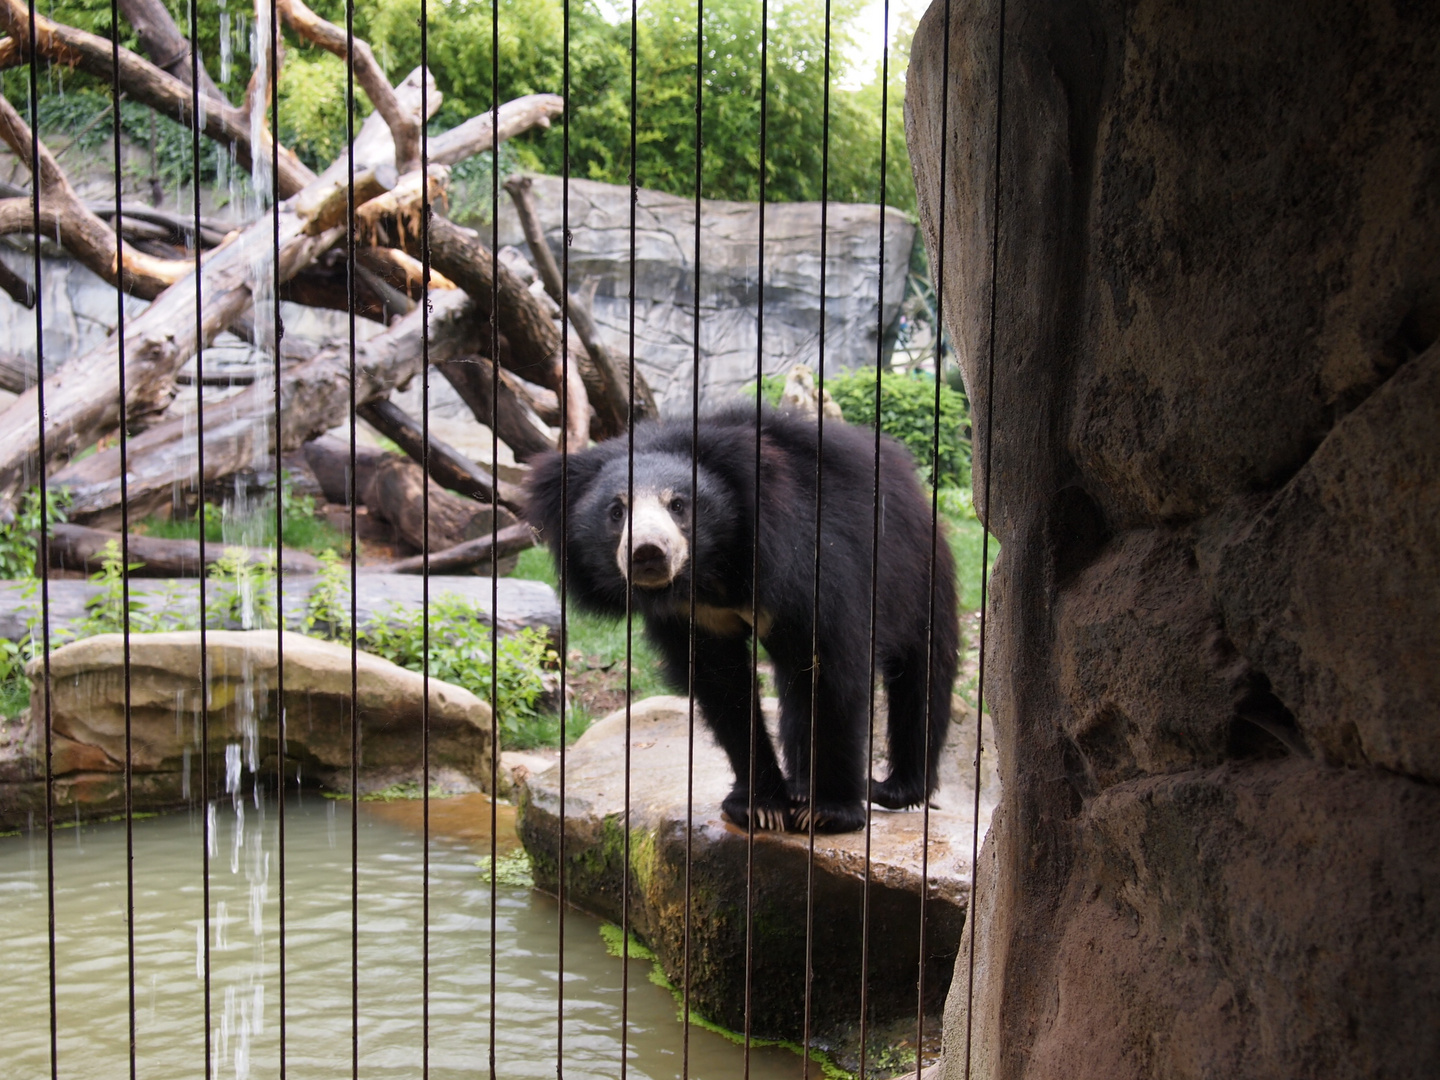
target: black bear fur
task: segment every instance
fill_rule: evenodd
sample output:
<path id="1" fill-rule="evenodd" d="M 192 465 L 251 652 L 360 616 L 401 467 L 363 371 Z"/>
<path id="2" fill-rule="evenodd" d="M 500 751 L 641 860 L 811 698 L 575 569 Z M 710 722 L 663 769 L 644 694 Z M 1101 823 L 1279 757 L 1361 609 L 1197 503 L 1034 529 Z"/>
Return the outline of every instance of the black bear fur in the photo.
<path id="1" fill-rule="evenodd" d="M 631 601 L 664 661 L 668 680 L 682 694 L 688 689 L 691 581 L 697 609 L 694 696 L 734 770 L 736 783 L 721 808 L 743 828 L 753 807 L 758 828 L 805 829 L 842 832 L 864 827 L 866 794 L 879 806 L 898 809 L 918 805 L 934 791 L 948 725 L 959 638 L 953 560 L 943 535 L 936 532 L 909 453 L 889 437 L 880 439 L 880 533 L 874 663 L 887 691 L 889 776 L 882 782 L 869 781 L 867 726 L 871 687 L 870 612 L 876 481 L 874 431 L 833 422 L 824 426 L 821 483 L 818 710 L 813 793 L 809 792 L 814 628 L 818 425 L 811 418 L 765 409 L 759 416 L 758 481 L 755 407 L 737 406 L 701 419 L 696 440 L 690 421 L 639 423 L 633 432 L 633 482 L 628 439 L 619 437 L 569 456 L 551 454 L 532 461 L 525 515 L 564 566 L 566 591 L 585 610 L 616 617 L 626 614 L 625 544 L 634 581 L 645 557 L 656 575 L 665 558 L 649 546 L 642 554 L 627 535 L 629 492 L 663 491 L 663 504 L 687 549 L 674 578 L 656 589 L 636 579 Z M 785 772 L 762 724 L 751 667 L 752 588 L 758 600 L 760 637 L 775 666 Z M 755 744 L 754 791 L 750 792 L 752 736 Z M 698 469 L 698 487 L 692 491 L 692 453 Z M 754 559 L 757 507 L 759 558 Z"/>

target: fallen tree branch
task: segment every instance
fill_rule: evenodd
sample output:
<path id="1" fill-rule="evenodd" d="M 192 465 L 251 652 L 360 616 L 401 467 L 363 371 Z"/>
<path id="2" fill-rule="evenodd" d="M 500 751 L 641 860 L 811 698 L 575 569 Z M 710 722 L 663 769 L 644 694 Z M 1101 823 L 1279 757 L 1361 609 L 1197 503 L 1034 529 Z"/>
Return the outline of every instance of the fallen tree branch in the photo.
<path id="1" fill-rule="evenodd" d="M 511 176 L 504 185 L 513 202 L 536 267 L 548 294 L 568 315 L 569 320 L 584 346 L 589 362 L 578 366 L 585 381 L 589 399 L 602 428 L 598 438 L 605 438 L 627 431 L 630 424 L 631 363 L 614 359 L 600 336 L 588 303 L 573 293 L 566 304 L 561 272 L 545 238 L 531 194 L 533 182 L 529 177 Z M 658 418 L 658 406 L 643 374 L 636 368 L 633 372 L 635 419 Z"/>
<path id="2" fill-rule="evenodd" d="M 371 515 L 391 524 L 396 537 L 417 550 L 423 550 L 428 537 L 430 547 L 445 549 L 467 540 L 488 536 L 497 525 L 506 526 L 514 524 L 515 516 L 503 507 L 479 504 L 451 493 L 426 476 L 420 467 L 407 458 L 388 454 L 376 467 L 360 499 Z"/>
<path id="3" fill-rule="evenodd" d="M 195 417 L 169 419 L 128 440 L 128 490 L 132 515 L 142 515 L 168 503 L 176 486 L 193 492 L 247 467 L 276 450 L 274 385 L 267 379 L 224 401 L 207 406 L 203 413 L 205 473 L 197 477 Z M 281 373 L 281 428 L 277 437 L 282 455 L 348 420 L 350 404 L 350 358 L 348 344 L 331 343 L 310 359 Z M 421 352 L 423 312 L 417 309 L 385 333 L 356 344 L 356 401 L 361 404 L 387 394 L 418 372 Z M 120 500 L 118 447 L 111 447 L 67 466 L 52 477 L 52 484 L 70 487 L 72 518 L 91 524 L 117 517 Z M 430 319 L 430 354 L 444 359 L 471 347 L 475 334 L 474 306 L 462 292 L 448 291 L 434 297 Z"/>
<path id="4" fill-rule="evenodd" d="M 534 127 L 549 129 L 552 120 L 563 114 L 565 103 L 563 98 L 554 94 L 536 94 L 524 96 L 502 104 L 494 114 L 490 111 L 474 116 L 451 129 L 430 138 L 428 146 L 428 161 L 435 164 L 453 165 L 469 157 L 492 150 L 497 131 L 499 141 L 503 142 Z"/>
<path id="5" fill-rule="evenodd" d="M 488 535 L 465 541 L 445 549 L 430 553 L 428 563 L 422 554 L 373 568 L 378 571 L 419 575 L 427 570 L 434 575 L 454 574 L 472 570 L 517 554 L 535 546 L 537 542 L 533 529 L 525 522 L 501 528 L 493 538 Z"/>
<path id="6" fill-rule="evenodd" d="M 32 144 L 32 131 L 7 99 L 0 95 L 0 137 L 32 173 L 32 190 L 39 190 L 41 224 L 48 235 L 56 235 L 66 250 L 103 279 L 143 298 L 152 299 L 193 269 L 193 264 L 185 260 L 163 260 L 134 250 L 127 244 L 121 244 L 117 269 L 117 242 L 114 232 L 79 200 L 67 177 L 45 144 L 37 140 Z M 34 208 L 31 198 L 0 200 L 0 233 L 21 232 L 34 229 Z M 32 145 L 38 149 L 38 165 L 32 158 Z"/>
<path id="7" fill-rule="evenodd" d="M 357 38 L 317 15 L 300 0 L 275 0 L 279 12 L 285 23 L 300 37 L 351 63 L 354 76 L 390 129 L 395 148 L 395 166 L 399 172 L 405 173 L 419 168 L 419 125 L 413 112 L 402 106 L 367 42 Z"/>
<path id="8" fill-rule="evenodd" d="M 377 398 L 357 407 L 357 414 L 394 442 L 415 462 L 427 468 L 431 478 L 445 488 L 478 501 L 500 504 L 518 512 L 523 500 L 519 487 L 498 478 L 431 433 L 426 433 L 420 424 L 387 398 Z M 428 434 L 429 453 L 425 452 Z"/>
<path id="9" fill-rule="evenodd" d="M 131 533 L 128 537 L 127 554 L 132 563 L 143 564 L 129 571 L 132 577 L 201 577 L 200 546 L 198 540 L 156 538 Z M 122 539 L 121 533 L 86 527 L 72 523 L 58 523 L 51 526 L 47 543 L 51 569 L 77 570 L 89 573 L 102 569 L 106 546 L 112 542 L 119 549 Z M 318 560 L 308 553 L 281 547 L 279 565 L 285 574 L 314 574 L 321 568 Z M 218 562 L 233 545 L 210 543 L 206 545 L 204 566 L 208 568 Z M 254 562 L 274 558 L 275 548 L 242 548 Z"/>
<path id="10" fill-rule="evenodd" d="M 189 41 L 179 30 L 162 0 L 119 0 L 119 8 L 126 22 L 136 33 L 138 44 L 155 65 L 187 86 L 191 86 L 191 61 Z M 201 93 L 214 101 L 230 103 L 215 84 L 202 64 L 198 65 Z"/>
<path id="11" fill-rule="evenodd" d="M 472 355 L 456 360 L 435 362 L 434 366 L 456 390 L 477 421 L 494 430 L 499 439 L 509 446 L 516 460 L 523 463 L 539 454 L 556 449 L 555 443 L 537 422 L 536 411 L 515 377 L 508 372 L 501 370 L 498 402 L 494 401 L 495 369 L 493 363 L 483 355 Z"/>
<path id="12" fill-rule="evenodd" d="M 121 92 L 190 128 L 194 127 L 191 86 L 124 47 L 119 49 L 119 81 Z M 115 75 L 111 41 L 37 15 L 35 28 L 37 52 L 44 59 L 84 71 L 110 84 Z M 236 163 L 253 173 L 257 154 L 268 164 L 271 155 L 270 134 L 262 129 L 260 147 L 253 147 L 249 114 L 224 101 L 202 98 L 203 133 L 234 152 Z M 0 25 L 28 58 L 30 34 L 28 6 L 25 0 L 0 0 Z M 282 147 L 279 152 L 279 185 L 281 198 L 296 194 L 316 177 L 290 150 Z"/>

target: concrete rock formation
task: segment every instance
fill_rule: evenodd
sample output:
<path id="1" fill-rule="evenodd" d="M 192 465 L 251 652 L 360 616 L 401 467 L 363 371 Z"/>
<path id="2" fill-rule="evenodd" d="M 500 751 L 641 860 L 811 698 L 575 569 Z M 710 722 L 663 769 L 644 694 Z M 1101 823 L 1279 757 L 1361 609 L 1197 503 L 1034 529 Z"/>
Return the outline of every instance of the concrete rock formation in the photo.
<path id="1" fill-rule="evenodd" d="M 915 230 L 901 211 L 870 205 L 830 203 L 824 277 L 826 324 L 824 359 L 826 372 L 876 364 L 880 333 L 895 333 Z M 636 355 L 665 415 L 689 415 L 694 375 L 695 200 L 643 189 L 639 192 L 636 229 Z M 700 367 L 702 405 L 726 401 L 755 378 L 757 340 L 759 204 L 702 200 Z M 820 203 L 790 203 L 765 206 L 764 367 L 767 374 L 785 374 L 795 362 L 817 368 L 821 284 Z M 570 187 L 568 258 L 573 291 L 595 283 L 594 316 L 615 355 L 629 354 L 630 195 L 626 187 L 572 179 Z M 553 250 L 564 250 L 561 178 L 535 176 L 532 195 Z M 500 211 L 500 243 L 521 246 L 525 242 L 513 209 L 506 201 Z M 886 231 L 882 306 L 878 260 L 881 223 Z"/>
<path id="2" fill-rule="evenodd" d="M 210 692 L 204 707 L 199 694 L 200 644 L 198 631 L 131 636 L 131 756 L 136 810 L 181 808 L 200 799 L 201 716 L 209 730 L 209 797 L 248 796 L 254 784 L 273 790 L 279 751 L 277 646 L 275 631 L 209 631 L 205 638 Z M 57 649 L 50 658 L 53 764 L 56 817 L 99 817 L 124 811 L 125 705 L 122 635 L 92 637 Z M 350 647 L 287 633 L 284 637 L 285 772 L 288 780 L 316 781 L 332 791 L 349 791 L 352 738 Z M 422 676 L 361 651 L 355 669 L 360 740 L 359 790 L 363 793 L 421 779 Z M 481 791 L 489 785 L 492 753 L 490 708 L 468 691 L 431 678 L 428 689 L 431 783 L 453 791 Z M 27 731 L 8 730 L 0 742 L 0 827 L 24 827 L 29 815 L 44 819 L 44 722 L 31 722 Z M 32 687 L 31 718 L 44 717 L 43 669 L 38 659 L 28 666 Z"/>
<path id="3" fill-rule="evenodd" d="M 702 1016 L 738 1032 L 745 1026 L 747 836 L 721 819 L 719 804 L 732 785 L 728 762 L 696 715 L 692 791 L 687 701 L 682 697 L 654 697 L 634 704 L 630 720 L 630 920 L 637 935 L 654 950 L 670 982 L 682 986 L 685 970 L 686 800 L 690 799 L 691 1003 Z M 626 730 L 623 709 L 594 724 L 567 753 L 564 796 L 565 900 L 619 923 L 625 878 L 624 837 Z M 924 814 L 876 811 L 873 820 L 871 860 L 871 927 L 868 993 L 873 1055 L 882 1044 L 887 1023 L 913 1039 L 916 1010 Z M 751 1032 L 756 1036 L 797 1041 L 804 1035 L 807 836 L 757 833 L 754 850 Z M 820 1047 L 851 1053 L 860 1015 L 861 952 L 866 840 L 864 832 L 815 837 L 812 1033 Z M 942 774 L 942 789 L 928 818 L 926 1011 L 939 1012 L 958 943 L 968 891 L 973 795 L 961 726 Z M 538 886 L 553 892 L 558 885 L 561 824 L 559 768 L 520 777 L 518 831 L 532 859 Z M 981 815 L 988 815 L 999 781 L 987 776 Z"/>
<path id="4" fill-rule="evenodd" d="M 946 83 L 944 5 L 932 5 L 914 40 L 906 123 L 928 250 L 938 265 L 941 199 L 945 200 L 944 308 L 975 408 L 977 505 L 1003 550 L 994 575 L 988 681 L 1006 787 L 977 870 L 974 986 L 957 970 L 946 1015 L 944 1076 L 992 1078 L 1430 1076 L 1440 1052 L 1440 723 L 1440 179 L 1440 7 L 1347 1 L 1185 4 L 1167 0 L 1011 0 L 1007 8 L 993 401 L 987 387 L 999 5 L 992 0 L 951 3 Z"/>

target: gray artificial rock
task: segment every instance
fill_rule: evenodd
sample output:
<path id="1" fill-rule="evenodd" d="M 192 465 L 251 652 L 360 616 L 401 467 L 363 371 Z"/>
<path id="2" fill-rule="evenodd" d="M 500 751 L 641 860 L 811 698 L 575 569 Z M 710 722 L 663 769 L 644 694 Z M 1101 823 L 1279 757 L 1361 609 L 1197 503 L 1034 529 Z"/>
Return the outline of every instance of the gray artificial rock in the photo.
<path id="1" fill-rule="evenodd" d="M 1440 333 L 1440 66 L 1440 8 L 1329 0 L 1313 4 L 1120 0 L 1007 3 L 1002 140 L 996 160 L 998 2 L 958 0 L 930 7 L 915 36 L 905 106 L 923 236 L 937 267 L 944 199 L 944 312 L 974 407 L 977 507 L 1002 547 L 993 578 L 986 677 L 1005 787 L 978 868 L 973 1002 L 966 970 L 954 978 L 946 1016 L 945 1076 L 1035 1080 L 1172 1076 L 1429 1076 L 1440 1053 L 1440 940 L 1428 915 L 1440 902 L 1435 846 L 1440 597 L 1435 342 Z M 992 235 L 998 224 L 993 362 L 990 345 Z"/>

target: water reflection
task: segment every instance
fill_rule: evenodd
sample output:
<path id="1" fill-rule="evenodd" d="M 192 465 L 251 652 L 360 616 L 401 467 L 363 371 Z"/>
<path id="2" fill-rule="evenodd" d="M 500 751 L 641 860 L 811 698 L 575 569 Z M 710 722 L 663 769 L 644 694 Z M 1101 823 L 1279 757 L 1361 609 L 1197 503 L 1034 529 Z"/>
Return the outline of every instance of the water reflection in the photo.
<path id="1" fill-rule="evenodd" d="M 276 805 L 252 792 L 228 792 L 211 810 L 211 1075 L 219 1080 L 279 1076 L 278 839 Z M 289 1078 L 323 1080 L 349 1074 L 351 1059 L 351 806 L 310 795 L 287 802 L 286 1059 Z M 195 813 L 135 822 L 135 1018 L 137 1074 L 152 1080 L 200 1076 L 205 1048 L 200 817 Z M 56 845 L 56 943 L 59 1076 L 110 1080 L 128 1075 L 128 995 L 125 920 L 124 825 L 112 822 L 59 834 Z M 422 850 L 413 807 L 361 804 L 359 839 L 359 1058 L 362 1077 L 417 1077 L 421 1062 L 422 966 Z M 441 827 L 448 815 L 464 838 L 432 838 L 430 866 L 430 1068 L 435 1078 L 470 1077 L 489 1071 L 489 880 L 476 869 L 477 853 L 488 852 L 488 806 L 460 804 L 434 815 Z M 0 1004 L 4 1019 L 3 1074 L 10 1080 L 42 1080 L 50 1075 L 44 831 L 0 840 L 0 909 L 7 917 L 6 949 L 0 955 Z M 496 1058 L 505 1077 L 555 1076 L 558 907 L 547 896 L 501 885 L 497 910 Z M 614 1078 L 620 1055 L 620 962 L 606 954 L 594 918 L 567 912 L 565 1075 Z M 631 969 L 629 1073 L 657 1079 L 680 1076 L 681 1028 L 672 996 L 648 981 L 646 965 Z M 691 1033 L 691 1075 L 702 1079 L 742 1075 L 742 1050 L 698 1028 Z M 750 1073 L 759 1080 L 799 1077 L 800 1059 L 782 1050 L 755 1049 Z"/>

